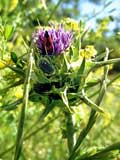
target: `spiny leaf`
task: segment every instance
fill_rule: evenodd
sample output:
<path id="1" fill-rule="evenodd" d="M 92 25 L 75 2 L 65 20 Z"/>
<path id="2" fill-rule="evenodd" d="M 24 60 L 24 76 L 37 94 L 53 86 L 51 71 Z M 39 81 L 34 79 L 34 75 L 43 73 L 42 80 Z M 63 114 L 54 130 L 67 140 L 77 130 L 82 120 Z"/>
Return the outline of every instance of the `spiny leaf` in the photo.
<path id="1" fill-rule="evenodd" d="M 78 68 L 77 75 L 75 81 L 75 85 L 79 85 L 83 76 L 83 75 L 85 68 L 85 58 L 83 58 L 83 60 L 81 64 L 79 70 Z"/>
<path id="2" fill-rule="evenodd" d="M 36 69 L 35 73 L 37 77 L 38 81 L 38 82 L 43 83 L 50 83 L 50 81 L 44 74 L 41 70 L 37 71 Z"/>
<path id="3" fill-rule="evenodd" d="M 102 113 L 106 113 L 102 110 L 104 109 L 99 108 L 96 104 L 85 95 L 84 90 L 82 90 L 83 99 L 84 103 L 85 103 L 89 106 L 94 110 Z"/>
<path id="4" fill-rule="evenodd" d="M 38 121 L 40 121 L 44 120 L 47 116 L 52 110 L 56 105 L 54 104 L 56 104 L 54 100 L 48 105 L 47 105 L 40 116 Z"/>
<path id="5" fill-rule="evenodd" d="M 69 112 L 72 112 L 70 108 L 69 103 L 67 96 L 67 91 L 68 87 L 66 86 L 63 92 L 60 93 L 61 99 L 62 97 L 63 102 L 67 108 Z"/>
<path id="6" fill-rule="evenodd" d="M 8 104 L 1 106 L 1 108 L 7 111 L 9 111 L 13 110 L 17 108 L 17 104 L 18 105 L 22 103 L 22 99 L 20 99 L 16 101 L 9 104 Z"/>

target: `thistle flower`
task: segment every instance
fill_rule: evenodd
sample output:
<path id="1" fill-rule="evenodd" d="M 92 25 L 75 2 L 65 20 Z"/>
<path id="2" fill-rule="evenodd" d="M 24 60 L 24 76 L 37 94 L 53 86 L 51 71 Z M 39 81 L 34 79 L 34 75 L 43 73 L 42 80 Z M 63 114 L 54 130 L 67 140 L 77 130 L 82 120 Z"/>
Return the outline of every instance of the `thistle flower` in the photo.
<path id="1" fill-rule="evenodd" d="M 70 32 L 66 31 L 65 32 L 63 28 L 58 28 L 57 30 L 53 29 L 50 30 L 50 29 L 46 31 L 42 29 L 39 30 L 32 34 L 34 35 L 32 36 L 35 43 L 37 47 L 42 55 L 56 55 L 56 54 L 58 55 L 63 53 L 63 51 L 64 51 L 70 46 L 72 39 L 72 34 Z"/>

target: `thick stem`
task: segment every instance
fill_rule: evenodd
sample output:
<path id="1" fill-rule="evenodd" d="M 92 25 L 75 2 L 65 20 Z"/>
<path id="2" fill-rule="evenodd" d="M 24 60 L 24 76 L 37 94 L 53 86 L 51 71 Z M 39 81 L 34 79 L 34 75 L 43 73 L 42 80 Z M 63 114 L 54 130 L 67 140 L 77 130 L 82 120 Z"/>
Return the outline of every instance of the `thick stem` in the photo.
<path id="1" fill-rule="evenodd" d="M 73 116 L 70 112 L 66 112 L 65 115 L 67 120 L 66 124 L 67 130 L 67 140 L 69 152 L 69 155 L 71 155 L 71 153 L 76 142 L 75 127 L 74 123 L 75 124 L 74 114 Z"/>
<path id="2" fill-rule="evenodd" d="M 120 58 L 117 58 L 113 59 L 106 60 L 99 62 L 95 62 L 93 63 L 93 67 L 91 67 L 87 74 L 87 77 L 89 73 L 94 70 L 100 67 L 107 66 L 111 64 L 112 64 L 120 62 Z"/>
<path id="3" fill-rule="evenodd" d="M 19 122 L 17 135 L 16 146 L 14 158 L 14 160 L 18 160 L 20 156 L 22 147 L 23 139 L 23 131 L 25 116 L 25 110 L 28 104 L 29 94 L 29 87 L 30 79 L 32 70 L 32 66 L 33 58 L 32 60 L 33 49 L 30 54 L 29 61 L 29 66 L 27 71 L 26 76 L 24 87 L 23 102 L 23 104 L 21 110 L 20 118 Z"/>

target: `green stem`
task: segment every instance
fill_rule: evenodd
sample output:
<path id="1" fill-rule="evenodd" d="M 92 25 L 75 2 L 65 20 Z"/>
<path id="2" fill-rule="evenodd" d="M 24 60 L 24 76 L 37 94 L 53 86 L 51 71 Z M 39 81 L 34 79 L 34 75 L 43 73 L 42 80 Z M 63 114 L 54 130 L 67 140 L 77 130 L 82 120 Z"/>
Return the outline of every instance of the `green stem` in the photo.
<path id="1" fill-rule="evenodd" d="M 120 74 L 119 74 L 116 76 L 111 80 L 109 81 L 111 82 L 108 82 L 107 86 L 109 86 L 115 81 L 120 78 Z"/>
<path id="2" fill-rule="evenodd" d="M 99 62 L 95 62 L 96 67 L 101 67 L 105 65 L 110 65 L 111 64 L 120 62 L 120 58 L 114 58 L 116 59 L 111 59 L 104 61 Z"/>
<path id="3" fill-rule="evenodd" d="M 102 157 L 108 153 L 109 152 L 116 150 L 120 150 L 120 142 L 116 142 L 118 143 L 115 143 L 107 147 L 106 147 L 100 151 L 96 153 L 95 154 L 90 156 L 84 155 L 81 157 L 76 160 L 87 160 L 100 159 L 100 157 Z"/>
<path id="4" fill-rule="evenodd" d="M 74 127 L 75 120 L 74 119 L 74 114 L 73 116 L 70 112 L 66 112 L 65 115 L 67 120 L 66 124 L 67 128 L 67 140 L 68 144 L 69 154 L 70 155 L 76 142 L 75 127 L 74 129 L 75 125 Z"/>
<path id="5" fill-rule="evenodd" d="M 101 156 L 111 151 L 116 150 L 120 150 L 120 142 L 116 142 L 118 143 L 115 143 L 109 146 L 98 152 L 90 157 L 91 160 L 94 158 L 100 157 Z M 88 160 L 89 160 L 89 159 L 88 158 Z"/>
<path id="6" fill-rule="evenodd" d="M 15 151 L 14 160 L 18 160 L 20 156 L 22 147 L 23 139 L 23 131 L 25 116 L 25 110 L 28 104 L 29 94 L 29 86 L 30 80 L 32 69 L 32 64 L 33 60 L 32 57 L 33 51 L 32 49 L 30 54 L 29 61 L 29 65 L 28 70 L 26 74 L 26 77 L 24 87 L 23 103 L 21 110 L 20 118 L 18 128 L 17 138 L 16 143 L 16 147 Z"/>
<path id="7" fill-rule="evenodd" d="M 98 62 L 94 62 L 93 65 L 92 69 L 91 67 L 87 74 L 87 77 L 89 73 L 97 68 L 108 65 L 120 62 L 120 58 L 116 58 L 114 59 L 106 60 Z"/>

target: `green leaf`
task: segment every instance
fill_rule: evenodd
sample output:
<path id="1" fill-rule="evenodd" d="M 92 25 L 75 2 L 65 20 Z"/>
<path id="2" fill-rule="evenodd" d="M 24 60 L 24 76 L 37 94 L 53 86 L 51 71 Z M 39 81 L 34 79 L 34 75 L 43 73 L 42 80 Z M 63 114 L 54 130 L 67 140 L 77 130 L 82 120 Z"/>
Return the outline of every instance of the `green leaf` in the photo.
<path id="1" fill-rule="evenodd" d="M 73 57 L 74 53 L 73 52 L 73 48 L 71 46 L 70 49 L 69 53 L 70 59 Z"/>
<path id="2" fill-rule="evenodd" d="M 82 75 L 84 71 L 85 67 L 85 59 L 84 57 L 80 67 L 78 71 L 78 75 Z"/>
<path id="3" fill-rule="evenodd" d="M 17 108 L 17 104 L 18 105 L 22 103 L 22 99 L 20 99 L 16 101 L 9 104 L 8 104 L 1 106 L 1 108 L 7 111 L 9 111 L 13 110 Z"/>
<path id="4" fill-rule="evenodd" d="M 18 59 L 16 53 L 15 52 L 11 52 L 11 57 L 12 61 L 16 64 Z"/>
<path id="5" fill-rule="evenodd" d="M 35 102 L 40 102 L 41 98 L 41 95 L 33 91 L 30 91 L 29 98 L 30 101 Z"/>
<path id="6" fill-rule="evenodd" d="M 69 103 L 67 96 L 67 91 L 68 87 L 66 86 L 63 92 L 60 92 L 60 95 L 63 101 L 63 102 L 67 108 L 69 112 L 72 112 L 70 108 Z"/>
<path id="7" fill-rule="evenodd" d="M 43 83 L 50 83 L 50 81 L 41 70 L 37 71 L 36 69 L 35 73 L 37 77 L 38 82 Z"/>
<path id="8" fill-rule="evenodd" d="M 47 116 L 53 109 L 56 105 L 55 106 L 56 102 L 53 100 L 50 104 L 46 106 L 39 118 L 39 122 L 40 121 L 44 120 Z"/>
<path id="9" fill-rule="evenodd" d="M 79 160 L 112 160 L 117 157 L 117 156 L 119 153 L 120 146 L 120 142 L 116 142 L 118 143 L 115 143 L 111 145 L 109 145 L 109 146 L 102 149 L 98 149 L 98 152 L 95 153 L 91 155 L 90 152 L 88 154 L 87 152 L 78 158 L 76 159 Z"/>
<path id="10" fill-rule="evenodd" d="M 76 77 L 74 81 L 75 85 L 79 85 L 81 83 L 81 79 L 82 79 L 85 68 L 85 58 L 83 58 L 83 60 L 80 66 L 80 67 L 77 72 Z"/>
<path id="11" fill-rule="evenodd" d="M 74 51 L 72 59 L 73 61 L 77 61 L 80 57 L 79 56 L 79 45 L 80 41 L 79 43 L 79 38 L 76 38 L 75 45 L 73 49 L 73 53 Z"/>
<path id="12" fill-rule="evenodd" d="M 97 105 L 85 95 L 84 90 L 82 90 L 83 99 L 84 103 L 85 103 L 92 108 L 92 109 L 101 113 L 106 113 L 102 110 L 104 109 L 99 108 L 99 106 Z"/>
<path id="13" fill-rule="evenodd" d="M 62 71 L 66 72 L 70 69 L 70 65 L 68 61 L 67 57 L 64 53 L 63 57 L 64 55 L 64 70 Z"/>
<path id="14" fill-rule="evenodd" d="M 7 40 L 11 38 L 13 31 L 13 26 L 11 25 L 6 25 L 5 28 L 5 35 L 4 33 L 6 40 L 7 38 Z"/>
<path id="15" fill-rule="evenodd" d="M 25 73 L 23 70 L 17 67 L 13 67 L 9 65 L 5 65 L 13 71 L 21 75 L 24 75 Z"/>

